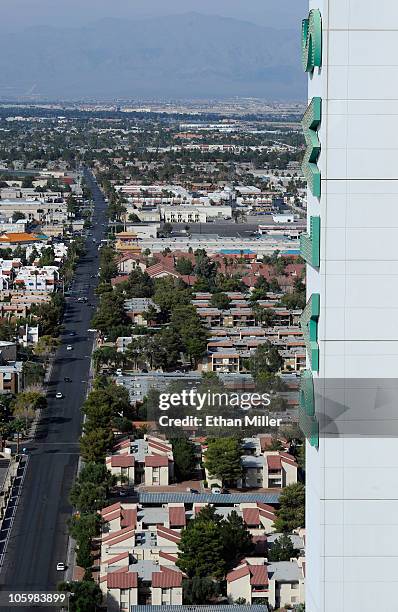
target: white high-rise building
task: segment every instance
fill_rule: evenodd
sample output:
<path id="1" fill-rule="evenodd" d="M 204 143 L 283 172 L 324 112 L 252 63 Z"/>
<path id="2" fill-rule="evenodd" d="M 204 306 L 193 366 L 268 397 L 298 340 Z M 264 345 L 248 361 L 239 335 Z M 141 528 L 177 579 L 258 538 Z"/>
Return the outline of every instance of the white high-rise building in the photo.
<path id="1" fill-rule="evenodd" d="M 363 404 L 376 402 L 377 382 L 369 383 L 371 379 L 398 379 L 398 0 L 310 0 L 310 15 L 303 27 L 303 63 L 308 75 L 309 107 L 304 120 L 308 148 L 304 164 L 308 183 L 308 234 L 301 240 L 307 263 L 308 304 L 302 320 L 307 342 L 308 368 L 302 387 L 303 420 L 308 434 L 307 453 L 307 534 L 306 611 L 311 612 L 385 612 L 398 610 L 398 439 L 385 437 L 387 425 L 379 436 L 353 436 L 327 439 L 317 433 L 317 425 L 325 408 L 321 400 L 313 401 L 312 381 L 326 388 L 330 379 L 342 380 L 340 400 L 346 402 L 344 380 L 348 389 L 354 379 L 362 379 L 364 389 Z M 359 402 L 353 418 L 360 419 L 362 407 Z M 374 411 L 375 427 L 379 415 Z"/>

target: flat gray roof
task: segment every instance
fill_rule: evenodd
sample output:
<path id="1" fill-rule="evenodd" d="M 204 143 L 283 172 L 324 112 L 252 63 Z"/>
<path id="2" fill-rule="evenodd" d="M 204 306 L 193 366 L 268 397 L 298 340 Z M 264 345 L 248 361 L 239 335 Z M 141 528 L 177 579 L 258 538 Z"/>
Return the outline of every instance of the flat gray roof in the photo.
<path id="1" fill-rule="evenodd" d="M 166 508 L 153 507 L 148 508 L 138 509 L 137 514 L 137 520 L 146 524 L 163 524 L 167 521 L 169 516 L 168 509 Z"/>
<path id="2" fill-rule="evenodd" d="M 139 492 L 138 497 L 139 503 L 144 504 L 186 503 L 189 504 L 200 503 L 222 505 L 227 505 L 243 503 L 254 503 L 258 502 L 268 504 L 279 504 L 280 492 L 270 493 L 244 493 L 222 494 L 201 493 L 195 494 L 186 492 L 171 492 L 155 493 Z"/>
<path id="3" fill-rule="evenodd" d="M 264 456 L 242 455 L 241 458 L 241 462 L 243 467 L 246 468 L 263 468 L 264 466 L 266 461 Z"/>
<path id="4" fill-rule="evenodd" d="M 268 575 L 272 578 L 276 580 L 281 582 L 285 582 L 298 581 L 303 578 L 301 570 L 296 562 L 284 561 L 279 562 L 271 563 L 267 565 Z"/>

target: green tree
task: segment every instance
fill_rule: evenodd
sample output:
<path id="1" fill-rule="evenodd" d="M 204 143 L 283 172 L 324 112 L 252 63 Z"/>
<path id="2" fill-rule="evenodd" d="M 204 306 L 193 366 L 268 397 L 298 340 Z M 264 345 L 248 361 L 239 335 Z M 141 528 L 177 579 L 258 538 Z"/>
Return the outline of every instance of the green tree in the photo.
<path id="1" fill-rule="evenodd" d="M 282 533 L 291 532 L 295 529 L 305 526 L 305 488 L 303 484 L 299 482 L 287 486 L 282 491 L 279 500 L 280 505 L 276 513 L 277 517 L 274 523 L 275 530 Z"/>
<path id="2" fill-rule="evenodd" d="M 268 341 L 258 347 L 255 352 L 254 355 L 247 360 L 247 367 L 255 380 L 261 375 L 265 374 L 267 375 L 274 374 L 279 371 L 283 364 L 283 360 L 279 353 L 278 349 L 270 344 Z"/>
<path id="3" fill-rule="evenodd" d="M 86 464 L 82 469 L 71 490 L 70 497 L 71 503 L 78 509 L 80 513 L 85 514 L 94 513 L 103 507 L 110 489 L 117 481 L 108 470 L 105 465 L 91 462 Z"/>
<path id="4" fill-rule="evenodd" d="M 171 327 L 165 328 L 154 337 L 153 342 L 154 347 L 153 359 L 155 364 L 161 367 L 165 370 L 175 370 L 180 360 L 180 354 L 183 347 L 180 336 L 176 330 Z M 148 339 L 144 344 L 148 345 Z"/>
<path id="5" fill-rule="evenodd" d="M 201 605 L 214 603 L 220 593 L 219 583 L 210 578 L 206 578 L 198 576 L 194 576 L 193 578 L 183 580 L 183 601 L 184 605 L 200 604 Z"/>
<path id="6" fill-rule="evenodd" d="M 70 612 L 95 612 L 102 603 L 102 599 L 103 599 L 101 590 L 97 583 L 91 580 L 84 580 L 80 582 L 63 582 L 58 587 L 61 592 L 68 592 L 73 594 L 69 601 L 69 608 Z"/>
<path id="7" fill-rule="evenodd" d="M 60 340 L 49 335 L 42 335 L 39 339 L 34 349 L 35 354 L 40 356 L 47 357 L 55 353 L 60 345 Z"/>
<path id="8" fill-rule="evenodd" d="M 124 307 L 124 302 L 123 297 L 114 293 L 106 293 L 101 295 L 99 307 L 96 314 L 94 316 L 92 322 L 93 326 L 105 335 L 109 333 L 114 328 L 120 325 L 127 324 L 128 320 Z"/>
<path id="9" fill-rule="evenodd" d="M 108 429 L 99 428 L 97 429 L 93 429 L 84 433 L 80 440 L 80 446 L 81 454 L 84 460 L 85 461 L 99 463 L 104 461 L 107 453 L 113 446 L 113 433 Z"/>
<path id="10" fill-rule="evenodd" d="M 32 385 L 41 384 L 43 383 L 45 372 L 44 367 L 42 363 L 31 361 L 27 361 L 23 363 L 23 369 L 24 381 L 26 388 Z"/>
<path id="11" fill-rule="evenodd" d="M 76 558 L 76 562 L 78 566 L 82 567 L 86 570 L 91 567 L 93 563 L 92 548 L 92 541 L 87 537 L 80 540 L 77 545 Z"/>
<path id="12" fill-rule="evenodd" d="M 175 306 L 172 312 L 171 321 L 171 328 L 175 330 L 179 335 L 182 343 L 182 349 L 189 357 L 193 364 L 197 364 L 200 358 L 206 354 L 207 346 L 208 334 L 204 327 L 194 306 L 192 304 Z"/>
<path id="13" fill-rule="evenodd" d="M 24 420 L 20 418 L 15 418 L 8 424 L 9 426 L 9 431 L 12 433 L 16 433 L 17 435 L 17 446 L 16 451 L 18 455 L 19 452 L 21 435 L 22 436 L 26 430 L 26 424 Z"/>
<path id="14" fill-rule="evenodd" d="M 220 479 L 223 485 L 234 485 L 241 476 L 242 472 L 241 459 L 242 450 L 240 441 L 232 437 L 214 439 L 209 441 L 204 463 L 206 468 L 211 476 Z"/>
<path id="15" fill-rule="evenodd" d="M 223 578 L 226 572 L 226 562 L 223 555 L 223 547 L 222 534 L 218 525 L 211 521 L 207 522 L 199 521 L 195 519 L 188 524 L 187 528 L 182 531 L 179 545 L 179 554 L 177 562 L 177 566 L 191 578 L 194 576 L 205 577 L 211 576 L 217 579 Z"/>
<path id="16" fill-rule="evenodd" d="M 283 295 L 281 299 L 281 304 L 290 310 L 303 310 L 306 304 L 306 299 L 304 293 L 292 292 L 294 293 Z"/>
<path id="17" fill-rule="evenodd" d="M 34 185 L 33 184 L 34 176 L 29 175 L 25 175 L 22 181 L 22 188 L 24 189 L 29 188 L 33 188 Z"/>
<path id="18" fill-rule="evenodd" d="M 126 292 L 129 298 L 139 297 L 143 298 L 147 297 L 148 298 L 152 297 L 154 290 L 154 283 L 152 279 L 146 272 L 142 272 L 141 268 L 136 268 L 130 272 L 127 283 Z"/>
<path id="19" fill-rule="evenodd" d="M 109 283 L 118 273 L 118 270 L 115 259 L 116 259 L 116 253 L 113 247 L 107 246 L 103 246 L 100 250 L 100 281 Z"/>
<path id="20" fill-rule="evenodd" d="M 76 216 L 79 211 L 79 208 L 77 200 L 72 194 L 69 194 L 66 200 L 67 204 L 67 212 L 73 216 Z"/>
<path id="21" fill-rule="evenodd" d="M 178 481 L 188 480 L 192 475 L 195 469 L 197 460 L 195 453 L 195 447 L 193 443 L 186 438 L 177 438 L 172 441 L 174 461 L 175 470 L 175 474 Z"/>
<path id="22" fill-rule="evenodd" d="M 18 394 L 11 404 L 14 416 L 24 419 L 26 429 L 27 429 L 29 421 L 33 419 L 36 410 L 43 409 L 47 406 L 47 401 L 44 392 L 41 390 L 27 390 Z"/>
<path id="23" fill-rule="evenodd" d="M 26 218 L 25 214 L 19 211 L 15 211 L 12 216 L 12 221 L 15 223 L 20 220 L 22 220 L 26 219 Z"/>
<path id="24" fill-rule="evenodd" d="M 40 335 L 56 337 L 59 333 L 59 328 L 65 305 L 65 298 L 60 294 L 53 294 L 51 298 L 50 302 L 32 306 L 31 313 L 38 320 Z"/>
<path id="25" fill-rule="evenodd" d="M 180 257 L 176 263 L 175 268 L 178 273 L 182 275 L 192 275 L 193 269 L 193 265 L 190 259 L 184 257 Z"/>
<path id="26" fill-rule="evenodd" d="M 93 363 L 97 372 L 102 366 L 109 365 L 116 366 L 120 364 L 123 357 L 123 355 L 117 351 L 116 347 L 106 346 L 102 346 L 95 350 L 93 354 Z"/>
<path id="27" fill-rule="evenodd" d="M 222 529 L 224 552 L 224 557 L 227 561 L 229 570 L 233 568 L 239 560 L 253 552 L 254 548 L 252 537 L 247 527 L 242 518 L 238 515 L 236 511 L 232 511 L 227 518 L 221 525 Z"/>
<path id="28" fill-rule="evenodd" d="M 224 293 L 220 292 L 212 295 L 210 302 L 213 307 L 218 309 L 221 310 L 227 310 L 230 306 L 232 300 Z"/>
<path id="29" fill-rule="evenodd" d="M 100 533 L 101 519 L 99 514 L 96 511 L 95 513 L 85 514 L 78 513 L 73 515 L 68 521 L 68 528 L 71 536 L 77 541 L 85 539 L 89 536 L 90 540 Z"/>
<path id="30" fill-rule="evenodd" d="M 42 249 L 40 256 L 39 262 L 39 266 L 50 266 L 54 265 L 55 261 L 55 253 L 53 247 L 50 247 Z"/>
<path id="31" fill-rule="evenodd" d="M 299 551 L 295 549 L 291 539 L 289 535 L 285 533 L 275 540 L 271 547 L 269 547 L 268 554 L 268 560 L 271 562 L 288 561 L 292 558 L 298 555 Z"/>
<path id="32" fill-rule="evenodd" d="M 162 228 L 162 232 L 164 235 L 165 236 L 169 236 L 172 234 L 173 228 L 172 224 L 167 222 L 163 224 Z"/>
<path id="33" fill-rule="evenodd" d="M 171 312 L 179 305 L 190 305 L 192 296 L 192 292 L 181 284 L 178 280 L 170 277 L 156 279 L 153 300 L 160 307 L 165 323 L 169 320 Z"/>
<path id="34" fill-rule="evenodd" d="M 207 289 L 211 291 L 215 285 L 215 279 L 217 271 L 216 263 L 211 260 L 207 255 L 206 251 L 202 249 L 198 249 L 195 253 L 195 258 L 196 264 L 194 269 L 194 273 L 204 281 Z"/>

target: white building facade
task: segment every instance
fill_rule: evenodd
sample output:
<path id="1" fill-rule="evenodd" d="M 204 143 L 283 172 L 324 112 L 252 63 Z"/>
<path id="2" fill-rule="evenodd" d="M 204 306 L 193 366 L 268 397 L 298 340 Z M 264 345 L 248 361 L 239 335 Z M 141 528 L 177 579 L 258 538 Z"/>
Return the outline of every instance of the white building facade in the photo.
<path id="1" fill-rule="evenodd" d="M 398 371 L 398 251 L 396 245 L 398 230 L 398 62 L 396 52 L 398 45 L 398 3 L 387 0 L 310 0 L 310 17 L 303 25 L 303 65 L 309 77 L 309 108 L 303 120 L 307 149 L 303 166 L 308 182 L 308 234 L 302 237 L 302 250 L 307 262 L 308 303 L 302 322 L 307 344 L 307 371 L 303 381 L 301 403 L 301 419 L 307 434 L 307 468 L 306 611 L 311 612 L 370 612 L 397 608 L 398 564 L 398 465 L 397 440 L 384 435 L 326 438 L 316 430 L 326 406 L 313 392 L 312 380 L 326 390 L 331 379 L 340 379 L 342 403 L 346 401 L 345 391 L 355 379 L 362 379 L 364 387 L 372 379 L 396 379 Z M 366 399 L 375 397 L 375 390 L 370 383 Z M 355 420 L 361 418 L 360 409 L 352 415 Z"/>

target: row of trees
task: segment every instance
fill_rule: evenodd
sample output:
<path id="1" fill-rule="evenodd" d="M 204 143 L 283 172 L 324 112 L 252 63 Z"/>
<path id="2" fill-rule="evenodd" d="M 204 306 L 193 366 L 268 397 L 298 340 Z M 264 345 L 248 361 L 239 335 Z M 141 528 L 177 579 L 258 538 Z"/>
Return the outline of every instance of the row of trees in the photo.
<path id="1" fill-rule="evenodd" d="M 83 411 L 86 417 L 80 443 L 80 452 L 85 463 L 70 492 L 70 501 L 77 510 L 68 522 L 69 532 L 76 542 L 76 563 L 85 569 L 84 579 L 80 582 L 64 583 L 60 584 L 60 590 L 69 591 L 75 594 L 71 600 L 71 610 L 78 612 L 94 612 L 102 602 L 102 594 L 100 588 L 92 579 L 91 569 L 93 561 L 92 555 L 93 539 L 101 533 L 101 518 L 99 512 L 106 504 L 111 488 L 117 483 L 117 479 L 107 470 L 105 463 L 105 456 L 112 449 L 114 442 L 114 430 L 121 430 L 126 425 L 131 427 L 130 422 L 126 415 L 129 413 L 130 405 L 127 391 L 105 378 L 99 378 L 95 380 L 93 388 L 83 405 Z"/>
<path id="2" fill-rule="evenodd" d="M 93 319 L 93 325 L 110 340 L 114 340 L 121 335 L 131 335 L 131 323 L 127 317 L 124 305 L 126 299 L 134 297 L 151 297 L 158 308 L 149 308 L 146 317 L 155 324 L 164 325 L 161 330 L 134 340 L 126 354 L 126 358 L 137 366 L 147 364 L 152 368 L 174 369 L 183 353 L 194 367 L 200 358 L 205 354 L 208 336 L 194 307 L 191 303 L 191 292 L 180 281 L 170 278 L 162 278 L 154 281 L 146 274 L 137 269 L 130 274 L 128 280 L 112 290 L 108 284 L 102 287 L 99 308 Z"/>

